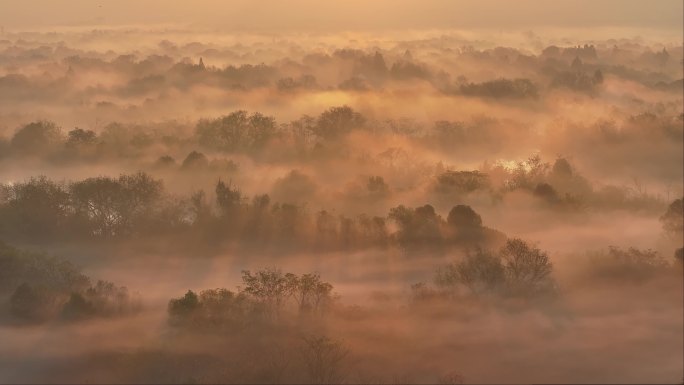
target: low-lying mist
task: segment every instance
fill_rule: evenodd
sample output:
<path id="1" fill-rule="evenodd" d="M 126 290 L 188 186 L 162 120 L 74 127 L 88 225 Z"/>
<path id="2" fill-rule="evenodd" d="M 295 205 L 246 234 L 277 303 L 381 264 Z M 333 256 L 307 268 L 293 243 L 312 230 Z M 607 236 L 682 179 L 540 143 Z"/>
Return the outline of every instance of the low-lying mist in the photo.
<path id="1" fill-rule="evenodd" d="M 65 28 L 49 32 L 0 32 L 0 383 L 680 383 L 684 377 L 683 287 L 684 169 L 683 51 L 680 38 L 651 35 L 617 38 L 603 30 L 503 33 L 443 30 L 369 33 L 241 34 L 176 27 L 165 28 L 124 27 L 95 29 Z"/>

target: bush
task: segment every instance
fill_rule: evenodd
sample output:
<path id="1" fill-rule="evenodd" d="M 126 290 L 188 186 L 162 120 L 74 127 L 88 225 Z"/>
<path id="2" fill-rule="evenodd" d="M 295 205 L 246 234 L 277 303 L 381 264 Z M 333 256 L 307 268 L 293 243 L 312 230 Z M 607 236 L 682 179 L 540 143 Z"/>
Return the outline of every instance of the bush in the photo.
<path id="1" fill-rule="evenodd" d="M 506 297 L 537 298 L 554 294 L 556 290 L 555 283 L 551 275 L 552 271 L 552 266 L 546 253 L 519 239 L 510 239 L 497 253 L 479 249 L 474 253 L 469 253 L 460 261 L 438 269 L 435 278 L 435 285 L 444 292 L 456 295 L 460 292 L 460 288 L 467 288 L 470 293 L 479 296 L 495 294 Z M 428 294 L 432 297 L 436 296 L 424 284 L 413 288 L 415 294 Z"/>
<path id="2" fill-rule="evenodd" d="M 43 286 L 51 290 L 66 292 L 86 290 L 90 285 L 89 277 L 84 275 L 72 264 L 53 257 L 49 257 L 41 254 L 22 251 L 0 242 L 0 294 L 11 292 L 21 285 L 26 284 L 30 286 Z"/>
<path id="3" fill-rule="evenodd" d="M 258 321 L 261 310 L 260 306 L 243 293 L 234 293 L 226 289 L 211 289 L 200 292 L 199 296 L 190 290 L 183 297 L 176 299 L 171 299 L 168 306 L 169 321 L 171 325 L 202 329 L 233 331 L 243 330 Z"/>
<path id="4" fill-rule="evenodd" d="M 35 286 L 24 283 L 17 287 L 10 298 L 10 308 L 12 315 L 28 322 L 42 322 L 47 320 L 55 313 L 57 306 L 57 299 L 54 293 L 44 286 L 37 285 Z"/>
<path id="5" fill-rule="evenodd" d="M 500 258 L 496 255 L 479 249 L 476 253 L 469 254 L 458 264 L 450 265 L 442 269 L 438 270 L 435 282 L 439 287 L 453 287 L 456 285 L 461 284 L 465 286 L 474 294 L 485 294 L 489 293 L 500 294 L 502 289 L 505 289 L 506 279 L 505 270 Z"/>
<path id="6" fill-rule="evenodd" d="M 604 279 L 626 279 L 636 281 L 641 281 L 655 277 L 659 273 L 663 272 L 669 269 L 670 265 L 658 252 L 650 249 L 643 250 L 632 247 L 627 249 L 611 246 L 607 252 L 596 253 L 589 256 L 590 264 L 587 274 L 590 276 L 597 276 Z"/>
<path id="7" fill-rule="evenodd" d="M 13 316 L 28 322 L 45 322 L 61 314 L 64 319 L 72 320 L 93 317 L 102 317 L 117 316 L 137 311 L 140 307 L 136 299 L 131 296 L 125 287 L 118 287 L 111 282 L 99 281 L 92 287 L 90 279 L 71 264 L 53 257 L 18 250 L 0 242 L 0 294 L 11 293 L 9 310 Z"/>

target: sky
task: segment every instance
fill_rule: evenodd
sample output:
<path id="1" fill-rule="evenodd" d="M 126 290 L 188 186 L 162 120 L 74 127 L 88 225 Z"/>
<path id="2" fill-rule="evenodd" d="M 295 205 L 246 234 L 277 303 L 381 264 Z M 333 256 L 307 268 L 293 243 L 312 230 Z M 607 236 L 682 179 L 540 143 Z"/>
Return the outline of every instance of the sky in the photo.
<path id="1" fill-rule="evenodd" d="M 179 24 L 230 30 L 366 30 L 389 29 L 462 28 L 501 28 L 562 27 L 574 28 L 595 27 L 628 27 L 671 29 L 682 29 L 684 9 L 682 0 L 422 0 L 418 1 L 402 0 L 235 0 L 231 1 L 209 0 L 0 0 L 0 26 L 8 30 L 42 29 L 60 26 L 97 26 Z"/>

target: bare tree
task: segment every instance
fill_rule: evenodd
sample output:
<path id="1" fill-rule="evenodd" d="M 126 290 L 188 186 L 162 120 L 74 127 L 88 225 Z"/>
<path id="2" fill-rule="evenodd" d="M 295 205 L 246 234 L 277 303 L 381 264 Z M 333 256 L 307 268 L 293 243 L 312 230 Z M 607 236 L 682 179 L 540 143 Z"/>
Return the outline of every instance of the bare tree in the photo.
<path id="1" fill-rule="evenodd" d="M 521 239 L 510 239 L 500 251 L 507 280 L 508 289 L 511 294 L 532 294 L 547 290 L 552 283 L 550 275 L 552 271 L 552 265 L 547 254 L 538 248 L 531 246 Z"/>

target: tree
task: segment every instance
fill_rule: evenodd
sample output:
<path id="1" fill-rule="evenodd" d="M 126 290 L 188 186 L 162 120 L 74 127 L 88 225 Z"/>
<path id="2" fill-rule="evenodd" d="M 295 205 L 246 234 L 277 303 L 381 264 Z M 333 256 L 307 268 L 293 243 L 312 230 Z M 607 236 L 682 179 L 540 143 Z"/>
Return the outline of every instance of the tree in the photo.
<path id="1" fill-rule="evenodd" d="M 575 71 L 581 71 L 583 66 L 583 63 L 581 59 L 577 56 L 573 59 L 573 60 L 571 64 L 571 69 Z"/>
<path id="2" fill-rule="evenodd" d="M 684 208 L 683 199 L 680 198 L 675 200 L 669 205 L 667 210 L 660 218 L 663 228 L 667 234 L 681 240 L 684 229 Z"/>
<path id="3" fill-rule="evenodd" d="M 494 235 L 490 230 L 482 226 L 482 218 L 470 206 L 464 205 L 457 205 L 452 208 L 449 213 L 447 219 L 448 228 L 447 231 L 452 241 L 463 247 L 480 246 L 488 239 L 488 235 Z"/>
<path id="4" fill-rule="evenodd" d="M 297 170 L 291 170 L 288 174 L 276 180 L 273 186 L 273 196 L 278 200 L 290 203 L 304 203 L 312 198 L 315 194 L 317 190 L 317 185 L 310 176 Z"/>
<path id="5" fill-rule="evenodd" d="M 136 227 L 149 220 L 155 204 L 161 197 L 163 189 L 162 183 L 145 173 L 140 172 L 135 174 L 122 175 L 117 179 L 106 177 L 90 178 L 71 184 L 69 189 L 76 214 L 87 226 L 92 235 L 108 237 L 128 234 L 136 230 L 141 230 Z"/>
<path id="6" fill-rule="evenodd" d="M 473 293 L 478 295 L 490 293 L 500 294 L 501 290 L 505 289 L 506 279 L 506 273 L 500 257 L 498 255 L 479 249 L 474 253 L 468 253 L 463 260 L 455 264 L 449 265 L 442 269 L 438 270 L 435 282 L 438 286 L 446 288 L 452 288 L 460 284 L 464 285 Z"/>
<path id="7" fill-rule="evenodd" d="M 261 212 L 261 211 L 265 211 L 269 206 L 271 202 L 270 198 L 268 194 L 258 194 L 252 197 L 252 207 L 253 209 Z"/>
<path id="8" fill-rule="evenodd" d="M 204 290 L 200 292 L 199 299 L 199 306 L 201 310 L 200 319 L 196 320 L 207 326 L 216 327 L 221 327 L 233 329 L 242 329 L 248 326 L 250 322 L 258 321 L 253 317 L 259 314 L 260 310 L 244 293 L 235 293 L 229 290 L 221 288 L 221 289 Z"/>
<path id="9" fill-rule="evenodd" d="M 264 305 L 269 317 L 274 320 L 278 319 L 283 306 L 287 298 L 291 295 L 293 290 L 292 279 L 283 274 L 281 270 L 273 268 L 258 271 L 253 274 L 248 270 L 242 271 L 242 279 L 244 286 L 241 291 L 248 294 Z"/>
<path id="10" fill-rule="evenodd" d="M 172 157 L 168 155 L 164 155 L 164 156 L 159 157 L 155 163 L 156 166 L 163 168 L 176 166 L 176 160 Z"/>
<path id="11" fill-rule="evenodd" d="M 414 63 L 410 60 L 400 60 L 393 63 L 389 71 L 392 77 L 396 79 L 429 79 L 430 75 L 429 70 L 422 65 Z"/>
<path id="12" fill-rule="evenodd" d="M 71 263 L 41 254 L 19 250 L 0 242 L 0 296 L 10 293 L 22 284 L 39 287 L 44 287 L 57 292 L 80 292 L 90 287 L 90 280 L 75 267 Z"/>
<path id="13" fill-rule="evenodd" d="M 272 117 L 266 116 L 260 113 L 254 113 L 249 118 L 249 124 L 247 132 L 247 142 L 249 148 L 262 148 L 273 138 L 276 132 L 276 126 L 275 119 Z"/>
<path id="14" fill-rule="evenodd" d="M 552 267 L 547 255 L 540 250 L 529 245 L 525 241 L 518 239 L 509 239 L 505 246 L 495 252 L 481 249 L 477 249 L 474 253 L 470 252 L 461 260 L 438 269 L 435 278 L 435 285 L 442 289 L 442 294 L 454 295 L 459 293 L 459 287 L 464 287 L 477 296 L 496 294 L 504 297 L 521 298 L 537 298 L 555 294 L 556 290 L 555 283 L 551 275 Z M 430 289 L 426 287 L 421 288 L 426 293 L 430 293 Z"/>
<path id="15" fill-rule="evenodd" d="M 96 311 L 92 303 L 88 302 L 82 294 L 78 293 L 72 293 L 62 309 L 62 316 L 67 319 L 79 319 L 87 317 L 93 315 Z"/>
<path id="16" fill-rule="evenodd" d="M 139 215 L 148 210 L 155 201 L 162 197 L 163 185 L 161 180 L 157 180 L 148 174 L 143 172 L 139 172 L 132 174 L 124 174 L 119 177 L 118 181 L 122 185 L 127 196 L 126 197 L 124 208 L 125 212 L 132 214 L 132 216 Z"/>
<path id="17" fill-rule="evenodd" d="M 370 217 L 364 214 L 358 216 L 357 220 L 360 236 L 364 246 L 385 246 L 388 238 L 388 231 L 385 218 L 376 216 L 374 217 Z"/>
<path id="18" fill-rule="evenodd" d="M 26 283 L 23 283 L 14 291 L 10 298 L 10 309 L 13 315 L 29 322 L 41 322 L 46 320 L 51 316 L 55 309 L 55 298 L 45 286 L 33 286 Z"/>
<path id="19" fill-rule="evenodd" d="M 283 311 L 288 304 L 296 305 L 300 315 L 322 314 L 333 302 L 332 285 L 321 280 L 319 274 L 304 274 L 300 276 L 290 273 L 285 274 L 279 269 L 271 268 L 254 272 L 242 271 L 242 285 L 236 293 L 226 289 L 213 289 L 201 291 L 199 295 L 190 290 L 182 297 L 170 300 L 168 307 L 169 322 L 176 326 L 189 326 L 217 330 L 234 331 L 258 324 L 265 326 L 276 326 L 282 323 Z"/>
<path id="20" fill-rule="evenodd" d="M 199 295 L 190 290 L 182 297 L 170 300 L 168 306 L 169 322 L 174 326 L 178 326 L 203 329 L 209 329 L 213 331 L 223 330 L 229 332 L 240 331 L 258 321 L 254 316 L 260 312 L 258 306 L 243 293 L 235 293 L 226 289 L 220 288 L 218 289 L 202 290 Z"/>
<path id="21" fill-rule="evenodd" d="M 412 209 L 400 206 L 391 209 L 388 218 L 393 221 L 398 225 L 399 229 L 397 233 L 397 238 L 400 244 L 405 247 L 420 246 L 440 246 L 442 242 L 441 228 L 443 221 L 441 217 L 437 215 L 434 209 L 431 205 L 426 205 Z"/>
<path id="22" fill-rule="evenodd" d="M 569 71 L 563 71 L 556 74 L 553 78 L 551 85 L 553 87 L 563 87 L 578 91 L 592 93 L 603 81 L 603 74 L 599 71 L 593 73 L 595 74 L 587 74 L 582 69 L 581 63 L 580 66 Z"/>
<path id="23" fill-rule="evenodd" d="M 139 308 L 125 287 L 118 287 L 112 283 L 100 280 L 92 286 L 90 279 L 69 263 L 53 257 L 18 250 L 0 243 L 0 296 L 5 296 L 10 293 L 9 309 L 14 316 L 30 322 L 45 322 L 58 315 L 70 320 L 80 319 L 93 316 L 113 316 L 135 311 Z"/>
<path id="24" fill-rule="evenodd" d="M 548 203 L 553 204 L 559 203 L 560 199 L 556 190 L 553 186 L 547 183 L 540 183 L 533 189 L 533 194 L 537 197 L 542 199 Z"/>
<path id="25" fill-rule="evenodd" d="M 506 244 L 500 251 L 501 256 L 507 280 L 508 288 L 509 292 L 514 295 L 530 295 L 542 293 L 552 289 L 553 283 L 551 279 L 552 265 L 547 254 L 538 248 L 531 246 L 521 239 L 514 238 L 507 241 Z"/>
<path id="26" fill-rule="evenodd" d="M 469 96 L 475 96 L 489 98 L 508 98 L 512 99 L 535 98 L 538 96 L 538 88 L 528 79 L 499 79 L 495 80 L 480 83 L 470 83 L 461 85 L 459 90 L 461 94 Z"/>
<path id="27" fill-rule="evenodd" d="M 518 163 L 512 173 L 511 177 L 507 182 L 507 186 L 510 190 L 514 190 L 520 188 L 533 190 L 539 183 L 544 183 L 549 167 L 549 163 L 543 162 L 539 154 L 534 154 L 524 161 L 518 162 Z"/>
<path id="28" fill-rule="evenodd" d="M 310 382 L 317 384 L 329 384 L 342 383 L 344 379 L 343 363 L 349 354 L 349 350 L 340 342 L 332 340 L 325 336 L 319 337 L 313 336 L 311 337 L 303 337 L 304 344 L 300 350 Z"/>
<path id="29" fill-rule="evenodd" d="M 121 206 L 121 202 L 124 198 L 123 187 L 114 179 L 107 177 L 96 177 L 73 183 L 70 187 L 70 191 L 77 217 L 81 218 L 86 224 L 91 235 L 101 236 L 106 237 L 120 234 L 121 228 L 123 221 Z"/>
<path id="30" fill-rule="evenodd" d="M 219 180 L 217 183 L 215 190 L 216 196 L 216 201 L 219 208 L 224 216 L 227 215 L 235 214 L 242 204 L 243 199 L 241 191 L 236 187 L 232 187 L 230 181 L 227 186 L 223 181 Z"/>
<path id="31" fill-rule="evenodd" d="M 316 219 L 316 227 L 318 240 L 324 245 L 328 245 L 333 242 L 337 239 L 338 231 L 338 222 L 336 217 L 325 210 L 322 210 L 317 214 Z"/>
<path id="32" fill-rule="evenodd" d="M 170 299 L 168 306 L 168 312 L 173 321 L 179 320 L 183 319 L 195 311 L 199 306 L 199 299 L 197 295 L 192 290 L 188 290 L 184 296 L 178 299 Z"/>
<path id="33" fill-rule="evenodd" d="M 38 121 L 29 124 L 19 129 L 14 135 L 11 140 L 11 145 L 13 150 L 21 154 L 39 155 L 43 155 L 51 150 L 55 149 L 62 140 L 62 133 L 60 129 L 55 123 L 46 121 Z"/>
<path id="34" fill-rule="evenodd" d="M 306 240 L 299 236 L 306 232 L 309 224 L 309 219 L 303 207 L 295 204 L 284 203 L 274 205 L 271 211 L 274 221 L 274 229 L 280 241 L 289 244 L 299 241 L 303 241 Z"/>
<path id="35" fill-rule="evenodd" d="M 451 226 L 458 229 L 467 229 L 480 228 L 482 225 L 482 220 L 479 214 L 476 213 L 470 206 L 464 205 L 457 205 L 452 208 L 449 213 L 447 219 L 447 223 Z"/>
<path id="36" fill-rule="evenodd" d="M 4 185 L 0 187 L 4 192 L 6 203 L 0 207 L 0 217 L 4 217 L 4 231 L 24 236 L 42 238 L 50 238 L 64 234 L 64 230 L 68 220 L 69 212 L 69 195 L 64 186 L 42 177 L 32 178 L 25 182 L 16 183 L 11 185 Z"/>
<path id="37" fill-rule="evenodd" d="M 209 162 L 207 158 L 203 153 L 195 151 L 191 151 L 186 157 L 183 161 L 181 166 L 185 169 L 205 169 L 209 166 Z"/>
<path id="38" fill-rule="evenodd" d="M 487 175 L 484 174 L 478 171 L 446 171 L 437 176 L 435 186 L 436 191 L 445 194 L 467 194 L 487 187 L 489 182 Z"/>
<path id="39" fill-rule="evenodd" d="M 379 196 L 386 196 L 389 192 L 389 188 L 385 181 L 383 177 L 379 176 L 370 176 L 367 181 L 367 190 L 372 194 L 376 194 Z"/>
<path id="40" fill-rule="evenodd" d="M 250 238 L 259 242 L 265 243 L 272 231 L 272 217 L 269 209 L 271 202 L 269 195 L 265 194 L 257 195 L 253 196 L 251 204 L 248 208 L 248 219 L 243 229 L 245 236 Z"/>
<path id="41" fill-rule="evenodd" d="M 360 127 L 364 124 L 365 120 L 362 115 L 356 112 L 348 106 L 343 106 L 341 107 L 333 107 L 322 113 L 317 120 L 314 130 L 315 133 L 322 138 L 327 139 L 334 139 L 344 135 L 356 128 Z"/>
<path id="42" fill-rule="evenodd" d="M 554 163 L 551 170 L 551 175 L 560 178 L 568 178 L 572 177 L 573 173 L 572 167 L 568 161 L 564 158 L 558 157 Z"/>
<path id="43" fill-rule="evenodd" d="M 276 130 L 275 118 L 256 113 L 250 115 L 245 111 L 240 110 L 214 120 L 200 120 L 197 125 L 196 132 L 199 143 L 206 147 L 230 152 L 237 151 L 245 151 L 262 148 L 271 139 L 275 136 Z"/>
<path id="44" fill-rule="evenodd" d="M 597 69 L 594 73 L 593 79 L 595 84 L 602 84 L 604 80 L 604 76 L 601 70 L 599 69 Z"/>
<path id="45" fill-rule="evenodd" d="M 329 305 L 332 298 L 331 294 L 333 287 L 330 283 L 322 281 L 318 274 L 305 274 L 299 276 L 289 273 L 286 276 L 288 288 L 291 294 L 296 301 L 299 308 L 300 313 L 314 313 L 323 311 Z"/>
<path id="46" fill-rule="evenodd" d="M 83 298 L 92 309 L 93 313 L 102 316 L 110 316 L 122 314 L 136 310 L 137 306 L 134 302 L 126 287 L 120 287 L 111 282 L 100 280 L 94 285 L 81 294 Z"/>
<path id="47" fill-rule="evenodd" d="M 68 132 L 67 139 L 65 145 L 71 148 L 75 148 L 83 146 L 94 145 L 97 139 L 97 135 L 94 131 L 90 130 L 85 130 L 80 128 L 76 128 Z"/>
<path id="48" fill-rule="evenodd" d="M 383 56 L 380 52 L 376 51 L 373 55 L 369 55 L 361 54 L 356 60 L 354 68 L 354 74 L 364 78 L 369 79 L 374 82 L 383 81 L 388 72 L 388 69 Z"/>

